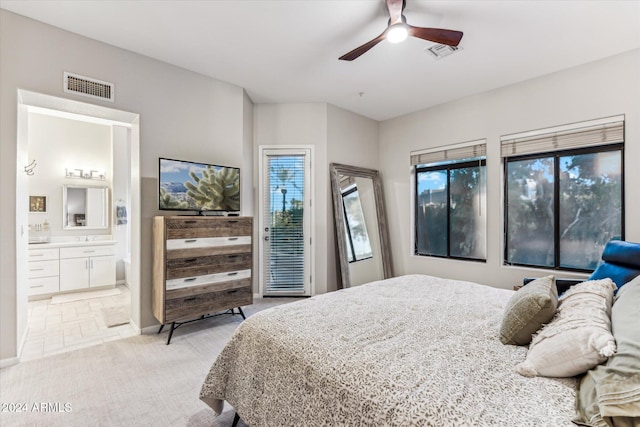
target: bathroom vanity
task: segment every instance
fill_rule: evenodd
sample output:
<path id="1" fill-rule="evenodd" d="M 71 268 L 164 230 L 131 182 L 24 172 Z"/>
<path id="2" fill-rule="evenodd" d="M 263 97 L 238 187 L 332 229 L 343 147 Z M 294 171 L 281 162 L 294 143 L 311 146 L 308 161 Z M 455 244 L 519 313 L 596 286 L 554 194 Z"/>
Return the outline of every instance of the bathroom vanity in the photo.
<path id="1" fill-rule="evenodd" d="M 61 292 L 85 290 L 96 288 L 114 287 L 116 283 L 116 266 L 115 247 L 116 241 L 110 240 L 97 240 L 84 242 L 74 241 L 30 244 L 28 254 L 28 297 L 49 295 Z"/>

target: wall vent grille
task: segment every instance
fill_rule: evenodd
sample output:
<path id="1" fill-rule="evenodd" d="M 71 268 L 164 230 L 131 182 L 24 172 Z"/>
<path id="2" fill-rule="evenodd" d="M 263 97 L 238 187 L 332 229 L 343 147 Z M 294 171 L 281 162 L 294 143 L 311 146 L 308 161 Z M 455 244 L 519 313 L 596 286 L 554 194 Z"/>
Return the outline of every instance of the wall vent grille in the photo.
<path id="1" fill-rule="evenodd" d="M 73 93 L 79 95 L 111 102 L 115 102 L 115 87 L 113 83 L 103 81 L 67 72 L 64 72 L 64 92 L 69 93 Z"/>

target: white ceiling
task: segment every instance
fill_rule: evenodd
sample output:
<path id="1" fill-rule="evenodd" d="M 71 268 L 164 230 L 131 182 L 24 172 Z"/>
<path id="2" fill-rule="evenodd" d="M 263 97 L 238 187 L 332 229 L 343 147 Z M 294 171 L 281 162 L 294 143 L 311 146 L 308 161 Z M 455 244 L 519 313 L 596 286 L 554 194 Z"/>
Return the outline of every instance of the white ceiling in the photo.
<path id="1" fill-rule="evenodd" d="M 116 1 L 0 0 L 0 7 L 67 30 L 243 87 L 255 103 L 287 103 L 326 102 L 377 120 L 384 120 L 471 95 L 600 59 L 640 47 L 640 0 L 612 1 L 519 1 L 429 1 L 407 0 L 405 15 L 410 25 L 463 31 L 462 50 L 437 62 L 425 50 L 432 43 L 414 38 L 396 45 L 384 41 L 353 62 L 339 61 L 338 57 L 380 34 L 386 28 L 388 16 L 384 0 L 299 0 L 277 1 L 160 0 Z"/>

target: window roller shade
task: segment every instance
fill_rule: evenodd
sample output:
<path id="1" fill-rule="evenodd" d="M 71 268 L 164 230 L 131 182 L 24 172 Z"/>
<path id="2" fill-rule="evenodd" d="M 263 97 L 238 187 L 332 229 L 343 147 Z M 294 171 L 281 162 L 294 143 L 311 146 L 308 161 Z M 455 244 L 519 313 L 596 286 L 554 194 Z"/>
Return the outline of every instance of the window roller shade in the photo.
<path id="1" fill-rule="evenodd" d="M 447 149 L 440 149 L 432 151 L 422 152 L 415 152 L 411 154 L 410 159 L 411 166 L 441 162 L 446 161 L 453 161 L 486 156 L 486 143 L 482 143 L 460 147 L 455 147 Z"/>
<path id="2" fill-rule="evenodd" d="M 543 133 L 527 137 L 515 138 L 505 138 L 501 139 L 501 157 L 509 157 L 539 153 L 559 151 L 620 143 L 624 142 L 624 121 L 617 121 L 609 123 L 577 128 L 555 132 Z"/>

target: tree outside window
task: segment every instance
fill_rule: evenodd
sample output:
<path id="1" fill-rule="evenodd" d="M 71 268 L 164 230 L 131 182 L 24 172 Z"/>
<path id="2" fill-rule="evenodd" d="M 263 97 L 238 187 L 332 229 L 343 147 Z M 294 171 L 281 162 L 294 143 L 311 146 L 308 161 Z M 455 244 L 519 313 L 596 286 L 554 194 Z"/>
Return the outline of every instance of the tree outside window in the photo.
<path id="1" fill-rule="evenodd" d="M 585 271 L 594 270 L 605 245 L 610 239 L 623 238 L 623 177 L 622 170 L 623 158 L 621 145 L 551 153 L 546 153 L 517 158 L 508 158 L 505 163 L 506 191 L 506 231 L 505 264 Z"/>
<path id="2" fill-rule="evenodd" d="M 416 210 L 415 215 L 416 225 L 415 254 L 474 260 L 486 260 L 486 170 L 484 158 L 468 159 L 416 166 Z"/>

